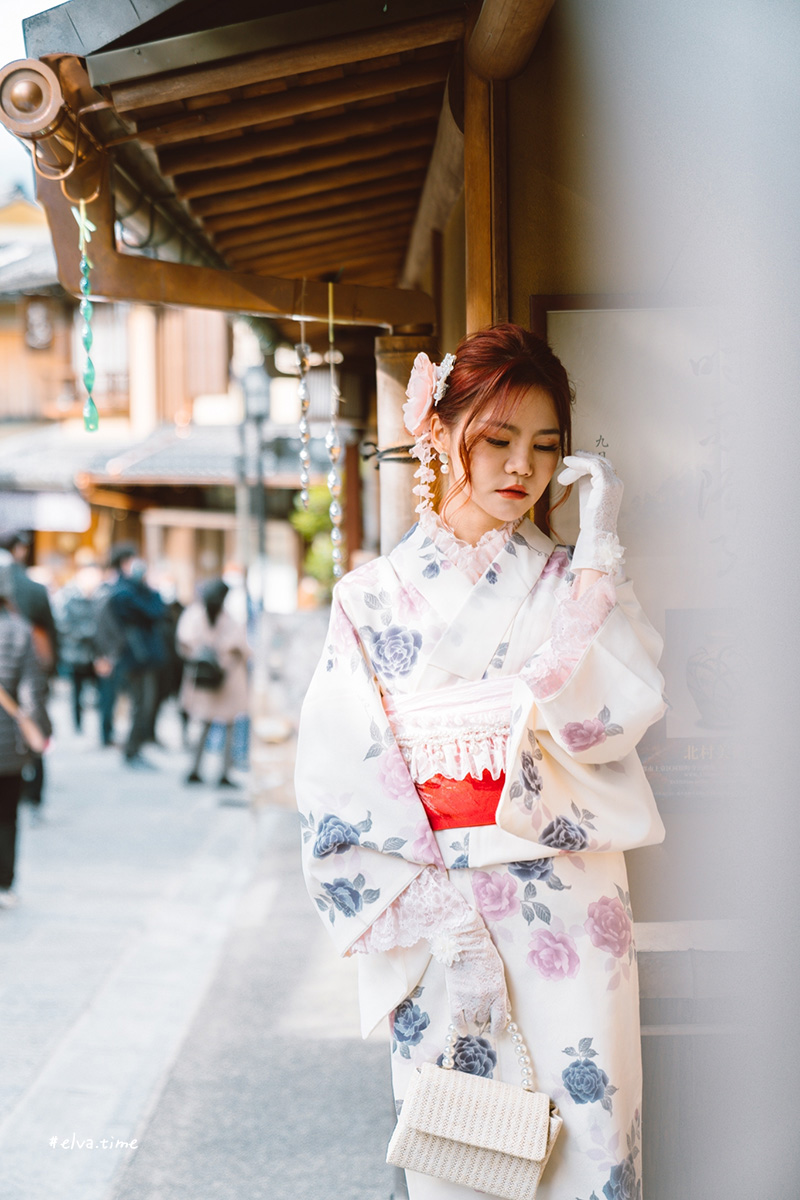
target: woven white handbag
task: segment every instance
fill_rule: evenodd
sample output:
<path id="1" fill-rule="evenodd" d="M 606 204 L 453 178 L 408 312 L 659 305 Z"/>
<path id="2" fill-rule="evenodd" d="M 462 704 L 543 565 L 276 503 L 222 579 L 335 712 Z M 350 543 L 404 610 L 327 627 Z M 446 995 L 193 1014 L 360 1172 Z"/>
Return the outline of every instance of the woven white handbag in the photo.
<path id="1" fill-rule="evenodd" d="M 508 1027 L 524 1073 L 521 1087 L 452 1069 L 453 1048 L 458 1033 L 451 1027 L 442 1067 L 427 1062 L 412 1077 L 387 1153 L 387 1162 L 510 1200 L 534 1200 L 539 1181 L 563 1122 L 553 1101 L 544 1093 L 536 1091 L 528 1052 L 515 1024 Z"/>

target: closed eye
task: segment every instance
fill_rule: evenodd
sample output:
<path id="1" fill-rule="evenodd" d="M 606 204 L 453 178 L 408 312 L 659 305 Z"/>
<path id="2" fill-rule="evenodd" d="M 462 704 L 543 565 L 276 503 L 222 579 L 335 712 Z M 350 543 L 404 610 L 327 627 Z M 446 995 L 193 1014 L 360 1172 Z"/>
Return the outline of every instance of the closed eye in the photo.
<path id="1" fill-rule="evenodd" d="M 497 447 L 506 447 L 510 444 L 507 440 L 495 439 L 487 436 L 486 441 L 491 445 Z"/>
<path id="2" fill-rule="evenodd" d="M 534 445 L 534 449 L 538 451 L 555 452 L 559 451 L 560 447 L 556 444 L 557 445 Z"/>

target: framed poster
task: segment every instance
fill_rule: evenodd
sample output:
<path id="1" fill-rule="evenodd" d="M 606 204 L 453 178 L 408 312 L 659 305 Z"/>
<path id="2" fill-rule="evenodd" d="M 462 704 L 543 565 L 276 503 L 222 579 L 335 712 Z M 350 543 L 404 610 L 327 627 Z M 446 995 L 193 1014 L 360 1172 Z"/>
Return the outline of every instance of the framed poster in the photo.
<path id="1" fill-rule="evenodd" d="M 681 807 L 720 795 L 724 763 L 730 754 L 737 658 L 727 595 L 735 580 L 736 544 L 730 532 L 735 505 L 725 437 L 725 384 L 733 369 L 722 340 L 718 312 L 705 307 L 669 307 L 639 298 L 584 296 L 532 296 L 531 325 L 561 357 L 576 390 L 572 446 L 609 457 L 626 486 L 618 533 L 626 551 L 626 567 L 645 611 L 666 641 L 662 664 L 670 710 L 648 733 L 638 749 L 658 800 Z M 552 518 L 559 539 L 573 544 L 579 528 L 577 488 Z"/>

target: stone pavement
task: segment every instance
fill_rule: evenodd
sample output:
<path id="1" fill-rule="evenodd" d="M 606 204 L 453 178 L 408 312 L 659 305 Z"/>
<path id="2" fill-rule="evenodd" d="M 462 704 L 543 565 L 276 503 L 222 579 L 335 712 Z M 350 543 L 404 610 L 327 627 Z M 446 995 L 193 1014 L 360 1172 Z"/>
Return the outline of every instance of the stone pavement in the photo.
<path id="1" fill-rule="evenodd" d="M 358 1032 L 354 964 L 338 960 L 305 893 L 300 874 L 296 815 L 285 805 L 291 788 L 277 785 L 273 804 L 253 812 L 238 794 L 182 785 L 187 762 L 174 713 L 165 713 L 158 731 L 170 748 L 150 753 L 159 771 L 138 773 L 123 768 L 118 751 L 97 748 L 95 712 L 88 713 L 83 736 L 71 732 L 64 682 L 59 681 L 54 706 L 56 737 L 47 757 L 47 796 L 41 824 L 22 809 L 17 884 L 23 904 L 0 916 L 0 1200 L 282 1200 L 317 1200 L 388 1200 L 396 1182 L 383 1154 L 393 1123 L 386 1035 L 362 1043 Z M 284 695 L 294 711 L 301 677 L 318 652 L 307 648 Z M 285 751 L 276 750 L 276 783 L 287 768 Z"/>

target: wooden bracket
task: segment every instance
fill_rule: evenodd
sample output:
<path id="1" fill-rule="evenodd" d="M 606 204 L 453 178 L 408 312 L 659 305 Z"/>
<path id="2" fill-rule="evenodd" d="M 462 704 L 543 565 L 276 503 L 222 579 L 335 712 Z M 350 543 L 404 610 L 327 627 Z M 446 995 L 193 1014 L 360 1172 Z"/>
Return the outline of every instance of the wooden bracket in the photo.
<path id="1" fill-rule="evenodd" d="M 119 252 L 116 244 L 114 202 L 110 182 L 110 163 L 105 161 L 100 195 L 87 205 L 87 214 L 96 227 L 88 251 L 91 262 L 92 300 L 125 301 L 206 308 L 220 311 L 288 318 L 302 316 L 310 320 L 328 320 L 328 284 L 314 280 L 286 279 L 161 260 Z M 434 299 L 420 290 L 388 289 L 336 283 L 334 295 L 335 323 L 401 329 L 432 330 L 435 320 Z M 78 229 L 68 201 L 58 183 L 37 178 L 37 194 L 46 211 L 58 263 L 59 281 L 68 292 L 80 297 Z"/>

